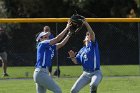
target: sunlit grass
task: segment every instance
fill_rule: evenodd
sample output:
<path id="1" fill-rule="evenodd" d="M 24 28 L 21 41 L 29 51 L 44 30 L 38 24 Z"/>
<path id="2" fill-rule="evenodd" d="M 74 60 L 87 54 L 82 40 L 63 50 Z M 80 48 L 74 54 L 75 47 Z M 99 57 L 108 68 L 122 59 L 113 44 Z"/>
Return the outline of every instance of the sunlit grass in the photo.
<path id="1" fill-rule="evenodd" d="M 140 81 L 140 77 L 138 76 L 133 76 L 131 77 L 104 77 L 102 81 L 99 86 L 98 91 L 98 93 L 139 93 L 140 89 L 140 85 L 139 87 Z M 33 79 L 2 79 L 4 80 L 0 80 L 0 93 L 26 93 L 24 92 L 29 93 L 36 93 L 35 90 L 35 85 Z M 59 86 L 61 87 L 62 91 L 62 93 L 70 93 L 70 90 L 72 86 L 76 80 L 78 78 L 54 78 L 54 79 Z M 82 89 L 79 93 L 89 93 L 89 85 L 88 85 Z M 53 93 L 50 91 L 46 92 L 49 93 Z"/>
<path id="2" fill-rule="evenodd" d="M 139 76 L 140 74 L 140 66 L 138 65 L 110 65 L 112 66 L 108 65 L 106 66 L 101 66 L 101 71 L 102 69 L 103 76 Z M 31 67 L 8 67 L 8 74 L 11 76 L 7 78 L 32 78 L 33 74 L 34 68 L 33 66 Z M 81 75 L 82 71 L 82 67 L 80 66 L 60 66 L 60 70 L 61 72 L 60 77 L 77 77 Z M 56 66 L 53 66 L 53 73 L 56 68 Z M 0 70 L 0 73 L 2 73 L 2 70 Z M 1 67 L 0 69 L 2 69 Z"/>

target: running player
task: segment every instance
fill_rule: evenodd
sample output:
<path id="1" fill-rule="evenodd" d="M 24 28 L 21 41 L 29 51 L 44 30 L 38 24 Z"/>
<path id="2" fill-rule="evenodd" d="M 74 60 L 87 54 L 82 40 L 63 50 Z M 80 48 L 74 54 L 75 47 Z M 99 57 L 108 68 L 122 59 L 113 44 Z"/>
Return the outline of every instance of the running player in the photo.
<path id="1" fill-rule="evenodd" d="M 82 74 L 75 83 L 71 89 L 71 93 L 78 93 L 80 90 L 81 89 L 89 83 L 90 83 L 90 93 L 97 93 L 97 88 L 102 79 L 102 74 L 100 70 L 100 58 L 99 53 L 97 40 L 95 39 L 95 35 L 92 29 L 88 23 L 84 19 L 83 21 L 83 25 L 85 25 L 85 27 L 86 27 L 88 31 L 87 32 L 84 40 L 84 44 L 83 48 L 81 48 L 77 55 L 75 54 L 77 53 L 72 50 L 71 50 L 68 52 L 70 57 L 73 62 L 73 63 L 77 64 L 79 64 L 77 63 L 82 64 L 83 68 L 83 72 Z"/>
<path id="2" fill-rule="evenodd" d="M 57 50 L 66 44 L 66 43 L 70 37 L 72 33 L 68 31 L 71 25 L 71 22 L 68 22 L 66 27 L 59 35 L 52 39 L 49 39 L 50 32 L 42 32 L 37 36 L 36 41 L 38 42 L 37 49 L 37 61 L 35 67 L 35 69 L 33 77 L 36 84 L 36 89 L 37 93 L 46 93 L 46 91 L 47 89 L 54 92 L 55 93 L 62 93 L 61 89 L 59 87 L 54 81 L 51 76 L 49 76 L 48 68 L 51 66 L 51 57 L 52 57 L 54 53 L 53 52 Z M 64 36 L 67 32 L 68 32 L 68 33 L 64 39 L 59 43 L 58 43 Z"/>

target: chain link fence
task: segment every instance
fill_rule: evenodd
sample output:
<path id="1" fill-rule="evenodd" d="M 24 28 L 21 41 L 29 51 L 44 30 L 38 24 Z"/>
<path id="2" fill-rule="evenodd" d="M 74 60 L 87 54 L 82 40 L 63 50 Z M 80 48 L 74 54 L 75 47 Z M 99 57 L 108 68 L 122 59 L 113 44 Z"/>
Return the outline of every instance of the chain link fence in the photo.
<path id="1" fill-rule="evenodd" d="M 101 62 L 102 70 L 104 74 L 108 73 L 107 75 L 111 76 L 136 75 L 140 75 L 139 58 L 139 35 L 140 27 L 139 23 L 93 23 L 91 22 L 90 24 L 94 31 L 99 44 L 101 58 Z M 61 32 L 65 27 L 67 23 L 22 23 L 20 24 L 1 24 L 2 27 L 6 30 L 10 37 L 9 44 L 7 49 L 8 57 L 8 65 L 9 67 L 28 66 L 34 67 L 36 60 L 36 45 L 35 36 L 38 32 L 42 31 L 44 26 L 46 25 L 50 26 L 52 34 L 55 36 Z M 60 66 L 60 70 L 65 71 L 63 67 L 65 66 L 68 68 L 72 69 L 71 67 L 76 70 L 76 69 L 74 65 L 68 57 L 68 51 L 72 49 L 78 52 L 79 50 L 83 45 L 83 40 L 85 37 L 86 29 L 83 27 L 81 30 L 73 35 L 65 46 L 59 50 L 53 60 L 53 65 L 55 69 L 58 64 Z M 64 72 L 66 73 L 62 75 L 64 76 L 68 76 L 70 75 L 68 74 L 72 72 Z M 73 72 L 74 76 L 78 76 L 76 71 Z M 77 65 L 75 66 L 79 66 L 81 65 Z M 125 74 L 122 72 L 126 72 Z"/>

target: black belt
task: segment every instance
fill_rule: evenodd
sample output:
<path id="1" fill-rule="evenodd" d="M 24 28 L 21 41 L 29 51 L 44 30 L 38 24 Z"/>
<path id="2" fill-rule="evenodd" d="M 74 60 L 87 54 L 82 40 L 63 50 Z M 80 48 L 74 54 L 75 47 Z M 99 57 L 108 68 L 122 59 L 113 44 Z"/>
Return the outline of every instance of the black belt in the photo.
<path id="1" fill-rule="evenodd" d="M 100 69 L 96 68 L 95 70 L 91 69 L 87 69 L 83 68 L 83 71 L 89 72 L 93 72 Z"/>

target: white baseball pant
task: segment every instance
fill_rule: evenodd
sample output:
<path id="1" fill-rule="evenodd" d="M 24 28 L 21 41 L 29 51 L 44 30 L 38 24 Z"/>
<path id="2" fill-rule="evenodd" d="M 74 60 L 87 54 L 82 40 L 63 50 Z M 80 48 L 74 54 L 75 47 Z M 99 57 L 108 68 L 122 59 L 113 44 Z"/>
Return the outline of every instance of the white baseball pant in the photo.
<path id="1" fill-rule="evenodd" d="M 36 68 L 33 75 L 34 80 L 36 84 L 36 89 L 37 93 L 46 93 L 47 89 L 54 92 L 55 93 L 62 93 L 61 89 L 59 87 L 54 81 L 50 75 L 49 77 L 49 74 L 48 69 L 42 68 Z"/>
<path id="2" fill-rule="evenodd" d="M 81 76 L 80 76 L 72 87 L 71 89 L 71 93 L 78 93 L 80 90 L 81 89 L 85 86 L 90 83 L 90 91 L 92 91 L 96 90 L 98 86 L 102 79 L 102 74 L 100 70 L 96 70 L 98 71 L 90 72 L 86 72 L 84 71 Z"/>

